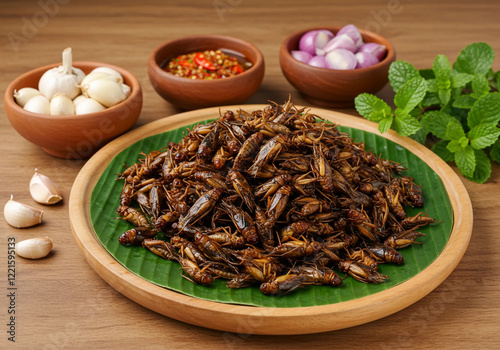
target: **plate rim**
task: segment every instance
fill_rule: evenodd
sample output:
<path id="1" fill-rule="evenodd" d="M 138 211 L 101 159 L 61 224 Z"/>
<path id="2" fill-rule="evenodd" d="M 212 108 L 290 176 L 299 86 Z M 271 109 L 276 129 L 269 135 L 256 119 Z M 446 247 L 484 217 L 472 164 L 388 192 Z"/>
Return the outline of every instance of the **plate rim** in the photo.
<path id="1" fill-rule="evenodd" d="M 401 310 L 423 298 L 445 280 L 458 264 L 466 250 L 472 234 L 473 214 L 472 205 L 466 189 L 459 177 L 451 167 L 426 147 L 407 137 L 401 137 L 392 130 L 384 134 L 379 133 L 377 124 L 362 118 L 340 112 L 307 106 L 310 112 L 340 125 L 363 130 L 383 137 L 404 147 L 428 164 L 442 180 L 452 206 L 454 223 L 446 246 L 431 264 L 415 276 L 402 283 L 380 292 L 360 298 L 327 305 L 288 308 L 275 308 L 221 303 L 185 295 L 157 285 L 144 279 L 125 268 L 102 246 L 93 229 L 90 218 L 90 197 L 94 187 L 110 160 L 130 145 L 145 138 L 219 115 L 219 111 L 240 109 L 250 111 L 265 108 L 264 104 L 213 107 L 180 113 L 151 122 L 129 132 L 110 142 L 89 159 L 79 172 L 72 187 L 69 200 L 69 217 L 74 238 L 88 263 L 104 280 L 119 292 L 140 305 L 164 315 L 193 325 L 236 333 L 277 335 L 317 333 L 351 327 L 379 319 Z"/>

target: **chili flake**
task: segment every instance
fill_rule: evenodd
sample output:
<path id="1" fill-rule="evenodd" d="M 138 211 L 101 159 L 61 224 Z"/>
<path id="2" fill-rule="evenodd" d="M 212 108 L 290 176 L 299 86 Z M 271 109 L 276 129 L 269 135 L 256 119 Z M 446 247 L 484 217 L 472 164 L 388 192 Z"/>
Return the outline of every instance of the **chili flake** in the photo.
<path id="1" fill-rule="evenodd" d="M 177 57 L 172 59 L 165 65 L 164 70 L 177 76 L 193 79 L 217 79 L 226 78 L 237 75 L 245 71 L 251 67 L 251 63 L 246 60 L 243 64 L 235 57 L 224 53 L 220 50 L 210 50 L 202 52 L 196 52 L 180 55 Z"/>

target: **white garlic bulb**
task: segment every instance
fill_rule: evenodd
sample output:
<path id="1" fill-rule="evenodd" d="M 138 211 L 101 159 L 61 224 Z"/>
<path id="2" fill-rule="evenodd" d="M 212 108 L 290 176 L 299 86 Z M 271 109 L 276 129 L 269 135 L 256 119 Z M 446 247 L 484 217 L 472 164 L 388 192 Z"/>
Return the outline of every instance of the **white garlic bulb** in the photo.
<path id="1" fill-rule="evenodd" d="M 38 259 L 46 257 L 50 252 L 52 250 L 53 244 L 50 238 L 45 237 L 43 238 L 33 238 L 24 240 L 16 243 L 15 248 L 16 255 L 18 255 L 24 258 L 33 259 Z"/>
<path id="2" fill-rule="evenodd" d="M 50 102 L 50 115 L 75 115 L 75 107 L 73 101 L 64 94 L 59 93 L 54 95 Z"/>
<path id="3" fill-rule="evenodd" d="M 75 108 L 75 114 L 78 115 L 93 113 L 102 111 L 106 109 L 104 106 L 95 100 L 91 98 L 89 98 L 82 96 L 83 98 L 78 103 Z"/>
<path id="4" fill-rule="evenodd" d="M 120 84 L 116 81 L 105 79 L 97 79 L 91 81 L 88 83 L 81 86 L 82 91 L 84 95 L 93 99 L 97 101 L 103 105 L 107 107 L 111 107 L 126 99 L 126 96 L 122 89 Z"/>
<path id="5" fill-rule="evenodd" d="M 27 101 L 23 108 L 28 111 L 35 113 L 48 114 L 50 113 L 50 103 L 48 99 L 43 95 L 38 95 L 33 97 Z"/>
<path id="6" fill-rule="evenodd" d="M 71 99 L 75 98 L 81 92 L 79 86 L 85 75 L 80 69 L 72 67 L 72 55 L 71 48 L 65 48 L 62 54 L 62 66 L 53 68 L 45 72 L 40 79 L 39 84 L 39 91 L 44 94 L 50 101 L 54 95 L 58 93 L 63 93 Z"/>
<path id="7" fill-rule="evenodd" d="M 35 173 L 31 179 L 29 187 L 30 193 L 33 199 L 39 203 L 44 204 L 51 205 L 57 203 L 62 200 L 61 192 L 59 188 L 55 182 L 45 175 L 38 173 L 36 168 Z"/>
<path id="8" fill-rule="evenodd" d="M 13 95 L 16 102 L 20 107 L 24 107 L 27 102 L 33 97 L 35 96 L 42 95 L 41 92 L 36 89 L 28 87 L 24 87 L 26 88 L 22 88 L 19 90 L 15 90 Z"/>
<path id="9" fill-rule="evenodd" d="M 8 224 L 14 227 L 19 228 L 24 228 L 36 225 L 42 222 L 43 211 L 38 209 L 19 202 L 13 200 L 13 196 L 11 194 L 11 199 L 5 204 L 4 209 L 4 217 Z"/>

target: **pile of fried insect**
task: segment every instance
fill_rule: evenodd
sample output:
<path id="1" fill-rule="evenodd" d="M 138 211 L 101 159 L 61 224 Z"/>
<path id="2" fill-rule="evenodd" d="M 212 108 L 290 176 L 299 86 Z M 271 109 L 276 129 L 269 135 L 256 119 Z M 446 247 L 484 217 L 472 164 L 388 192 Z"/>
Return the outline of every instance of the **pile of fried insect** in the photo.
<path id="1" fill-rule="evenodd" d="M 122 233 L 118 241 L 125 245 L 141 245 L 156 255 L 179 262 L 184 277 L 196 283 L 207 286 L 217 278 L 227 279 L 227 287 L 236 289 L 258 284 L 262 293 L 272 295 L 284 295 L 306 285 L 321 285 L 340 286 L 343 280 L 334 270 L 345 273 L 364 283 L 381 283 L 389 277 L 377 271 L 380 263 L 403 264 L 403 258 L 398 249 L 410 246 L 422 234 L 416 229 L 436 221 L 424 213 L 408 218 L 403 206 L 423 206 L 422 189 L 409 177 L 400 175 L 405 168 L 397 163 L 377 157 L 361 143 L 354 142 L 350 135 L 339 131 L 336 125 L 323 121 L 303 108 L 297 108 L 289 101 L 281 105 L 272 103 L 264 109 L 251 112 L 226 110 L 216 121 L 198 125 L 187 132 L 179 143 L 171 142 L 162 149 L 141 155 L 140 160 L 118 175 L 124 182 L 117 213 L 136 227 Z"/>

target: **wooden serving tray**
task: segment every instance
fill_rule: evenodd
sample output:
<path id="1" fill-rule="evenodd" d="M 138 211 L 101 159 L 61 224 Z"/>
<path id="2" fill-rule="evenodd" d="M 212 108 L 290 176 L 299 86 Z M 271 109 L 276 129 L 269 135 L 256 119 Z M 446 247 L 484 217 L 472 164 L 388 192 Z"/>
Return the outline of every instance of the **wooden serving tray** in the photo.
<path id="1" fill-rule="evenodd" d="M 266 105 L 244 105 L 203 109 L 170 116 L 143 126 L 126 134 L 111 142 L 94 155 L 84 166 L 77 177 L 72 188 L 69 201 L 71 226 L 76 240 L 85 258 L 95 271 L 114 288 L 132 300 L 152 310 L 169 317 L 192 324 L 224 331 L 254 334 L 304 334 L 330 331 L 362 324 L 384 317 L 401 310 L 424 297 L 445 280 L 459 262 L 465 252 L 472 233 L 473 216 L 471 203 L 465 187 L 454 171 L 433 152 L 409 138 L 402 138 L 391 130 L 382 136 L 409 150 L 433 169 L 443 182 L 453 209 L 453 228 L 447 244 L 435 260 L 424 270 L 408 280 L 393 287 L 365 297 L 333 304 L 307 307 L 282 308 L 260 307 L 229 304 L 205 300 L 185 295 L 156 285 L 131 272 L 117 261 L 100 242 L 94 231 L 90 216 L 90 202 L 93 189 L 109 162 L 120 152 L 132 144 L 149 136 L 176 129 L 192 123 L 213 118 L 219 114 L 219 109 L 243 110 L 250 111 L 261 109 Z M 379 135 L 377 124 L 339 112 L 312 108 L 311 112 L 340 125 L 355 128 Z"/>

